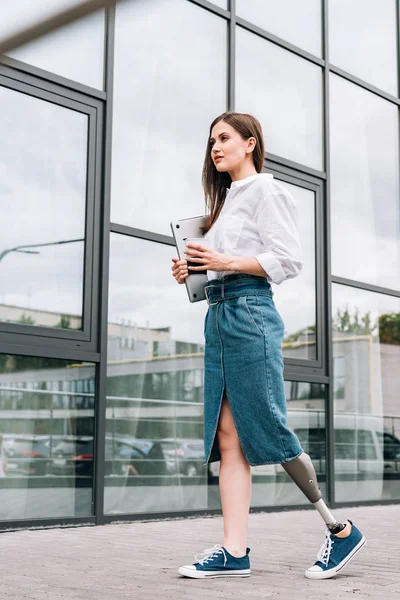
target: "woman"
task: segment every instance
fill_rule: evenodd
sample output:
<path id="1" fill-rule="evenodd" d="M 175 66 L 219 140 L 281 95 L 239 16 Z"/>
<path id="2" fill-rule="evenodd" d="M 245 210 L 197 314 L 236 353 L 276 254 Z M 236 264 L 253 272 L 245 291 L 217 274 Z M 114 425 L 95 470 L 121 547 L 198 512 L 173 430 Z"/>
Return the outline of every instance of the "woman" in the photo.
<path id="1" fill-rule="evenodd" d="M 316 563 L 305 571 L 305 577 L 316 579 L 330 578 L 340 571 L 365 543 L 365 538 L 352 522 L 338 523 L 323 501 L 312 462 L 301 446 L 297 437 L 286 425 L 286 402 L 284 390 L 282 345 L 284 324 L 274 304 L 271 283 L 279 284 L 298 275 L 302 267 L 302 251 L 298 236 L 296 207 L 292 196 L 270 174 L 262 173 L 265 153 L 262 129 L 258 120 L 249 114 L 226 112 L 216 118 L 211 125 L 203 170 L 203 184 L 207 206 L 210 210 L 208 223 L 203 232 L 209 238 L 205 245 L 188 244 L 186 254 L 191 263 L 200 265 L 188 267 L 187 260 L 173 259 L 172 273 L 178 283 L 183 284 L 186 277 L 198 270 L 207 269 L 206 297 L 209 306 L 205 319 L 204 432 L 205 464 L 220 460 L 219 484 L 224 524 L 224 542 L 204 551 L 194 564 L 180 567 L 177 572 L 191 578 L 250 576 L 249 548 L 246 540 L 251 494 L 251 465 L 280 464 L 318 510 L 326 524 L 325 540 L 318 554 Z"/>

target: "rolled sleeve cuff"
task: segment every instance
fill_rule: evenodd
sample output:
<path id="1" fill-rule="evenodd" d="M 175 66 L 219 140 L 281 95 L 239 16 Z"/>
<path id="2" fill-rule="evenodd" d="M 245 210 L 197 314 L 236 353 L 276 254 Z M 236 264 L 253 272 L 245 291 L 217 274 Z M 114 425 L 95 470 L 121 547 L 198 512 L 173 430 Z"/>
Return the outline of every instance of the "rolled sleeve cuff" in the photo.
<path id="1" fill-rule="evenodd" d="M 255 256 L 261 266 L 269 277 L 272 282 L 276 284 L 280 284 L 287 278 L 285 272 L 282 267 L 280 263 L 272 251 L 269 251 Z"/>

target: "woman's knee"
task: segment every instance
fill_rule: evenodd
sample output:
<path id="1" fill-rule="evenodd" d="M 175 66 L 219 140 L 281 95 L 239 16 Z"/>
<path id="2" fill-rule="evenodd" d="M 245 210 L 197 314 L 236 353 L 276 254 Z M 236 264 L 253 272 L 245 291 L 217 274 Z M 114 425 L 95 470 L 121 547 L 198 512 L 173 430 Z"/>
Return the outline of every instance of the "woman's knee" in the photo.
<path id="1" fill-rule="evenodd" d="M 240 450 L 240 444 L 236 428 L 231 410 L 226 395 L 224 394 L 220 415 L 217 431 L 217 435 L 220 452 L 236 450 Z"/>

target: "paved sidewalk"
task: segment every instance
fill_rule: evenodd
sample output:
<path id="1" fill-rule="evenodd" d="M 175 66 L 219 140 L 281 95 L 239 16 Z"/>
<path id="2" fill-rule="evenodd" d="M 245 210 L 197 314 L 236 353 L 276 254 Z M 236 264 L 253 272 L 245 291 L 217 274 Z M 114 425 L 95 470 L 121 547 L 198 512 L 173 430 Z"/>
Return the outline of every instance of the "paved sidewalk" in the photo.
<path id="1" fill-rule="evenodd" d="M 304 578 L 304 569 L 315 562 L 316 554 L 324 540 L 324 524 L 316 511 L 294 511 L 250 515 L 248 544 L 251 548 L 251 563 L 252 573 L 251 578 L 198 580 L 183 578 L 177 572 L 178 566 L 194 562 L 194 554 L 222 541 L 222 517 L 116 524 L 101 526 L 18 531 L 0 534 L 1 554 L 0 598 L 54 600 L 61 598 L 69 600 L 115 600 L 120 599 L 169 600 L 269 599 L 312 600 L 362 598 L 400 599 L 400 505 L 335 509 L 336 519 L 351 518 L 367 537 L 367 544 L 336 578 L 324 581 L 314 581 Z"/>

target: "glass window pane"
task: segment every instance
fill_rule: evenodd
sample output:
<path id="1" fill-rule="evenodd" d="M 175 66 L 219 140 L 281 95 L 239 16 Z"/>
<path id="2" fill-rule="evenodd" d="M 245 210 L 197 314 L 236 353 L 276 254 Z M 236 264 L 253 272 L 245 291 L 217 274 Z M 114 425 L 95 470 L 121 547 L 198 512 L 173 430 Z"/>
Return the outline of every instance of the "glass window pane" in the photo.
<path id="1" fill-rule="evenodd" d="M 237 30 L 236 73 L 236 111 L 254 114 L 258 118 L 263 128 L 266 147 L 266 151 L 319 170 L 323 169 L 322 94 L 322 80 L 321 69 L 308 61 L 250 32 L 238 26 Z"/>
<path id="2" fill-rule="evenodd" d="M 214 4 L 224 9 L 228 9 L 228 0 L 211 0 L 213 4 Z"/>
<path id="3" fill-rule="evenodd" d="M 398 107 L 332 73 L 330 91 L 331 182 L 332 228 L 332 274 L 395 289 L 400 288 L 400 244 L 399 170 Z"/>
<path id="4" fill-rule="evenodd" d="M 329 59 L 331 63 L 376 86 L 396 96 L 398 89 L 397 83 L 396 16 L 396 0 L 351 0 L 329 0 Z"/>
<path id="5" fill-rule="evenodd" d="M 284 281 L 281 285 L 274 287 L 274 301 L 285 324 L 285 336 L 283 342 L 283 357 L 287 357 L 316 360 L 316 319 L 315 254 L 315 192 L 284 181 L 279 181 L 293 196 L 297 209 L 299 234 L 304 255 L 303 268 L 299 276 L 291 280 Z"/>
<path id="6" fill-rule="evenodd" d="M 82 325 L 84 244 L 85 226 L 87 142 L 88 116 L 0 86 L 0 104 L 2 117 L 0 125 L 0 203 L 2 218 L 1 222 L 0 265 L 2 284 L 0 294 L 0 320 L 41 326 L 80 329 Z"/>
<path id="7" fill-rule="evenodd" d="M 189 304 L 185 286 L 177 284 L 171 273 L 171 259 L 177 252 L 171 247 L 111 233 L 109 304 L 106 443 L 113 458 L 114 471 L 110 471 L 105 480 L 105 513 L 136 513 L 207 508 L 207 469 L 204 465 L 203 424 L 204 319 L 207 306 L 205 302 Z"/>
<path id="8" fill-rule="evenodd" d="M 400 499 L 400 406 L 397 393 L 400 388 L 400 338 L 399 334 L 400 314 L 400 299 L 398 298 L 335 284 L 333 288 L 333 342 L 334 376 L 335 442 L 335 456 L 336 500 L 341 501 Z"/>
<path id="9" fill-rule="evenodd" d="M 243 18 L 261 28 L 317 56 L 321 57 L 321 31 L 322 27 L 321 0 L 304 0 L 300 2 L 296 0 L 254 0 L 236 0 L 236 12 L 238 16 Z"/>
<path id="10" fill-rule="evenodd" d="M 106 450 L 113 459 L 113 471 L 106 475 L 105 513 L 131 513 L 214 508 L 220 508 L 218 488 L 219 461 L 204 467 L 203 427 L 204 319 L 207 308 L 206 302 L 189 304 L 184 286 L 178 286 L 170 272 L 170 258 L 176 254 L 172 247 L 111 233 L 110 290 L 109 300 Z M 288 405 L 288 423 L 296 432 L 311 455 L 324 487 L 325 475 L 325 386 L 300 382 L 285 382 Z M 253 506 L 304 503 L 304 497 L 278 464 L 253 467 Z M 132 264 L 139 265 L 132 272 Z M 134 261 L 140 255 L 140 264 Z"/>
<path id="11" fill-rule="evenodd" d="M 225 20 L 186 0 L 153 0 L 149 2 L 126 2 L 118 4 L 116 10 L 115 73 L 113 134 L 111 218 L 114 222 L 171 235 L 170 222 L 173 218 L 184 218 L 204 213 L 204 194 L 201 184 L 201 172 L 210 124 L 215 117 L 226 110 L 226 44 L 227 26 Z"/>
<path id="12" fill-rule="evenodd" d="M 86 516 L 92 515 L 93 453 L 95 387 L 95 364 L 77 361 L 2 354 L 0 360 L 0 520 L 7 521 L 22 519 Z"/>
<path id="13" fill-rule="evenodd" d="M 100 10 L 91 15 L 53 32 L 37 40 L 15 49 L 8 53 L 9 56 L 43 69 L 93 87 L 103 89 L 104 40 L 105 32 L 105 25 L 104 10 Z M 79 0 L 42 0 L 38 3 L 30 0 L 16 0 L 11 3 L 5 3 L 2 7 L 0 26 L 0 38 L 18 32 L 23 28 L 31 26 L 50 16 L 79 4 Z"/>

